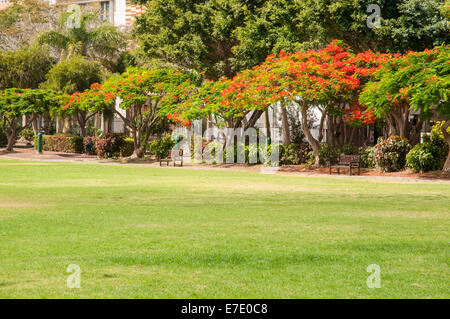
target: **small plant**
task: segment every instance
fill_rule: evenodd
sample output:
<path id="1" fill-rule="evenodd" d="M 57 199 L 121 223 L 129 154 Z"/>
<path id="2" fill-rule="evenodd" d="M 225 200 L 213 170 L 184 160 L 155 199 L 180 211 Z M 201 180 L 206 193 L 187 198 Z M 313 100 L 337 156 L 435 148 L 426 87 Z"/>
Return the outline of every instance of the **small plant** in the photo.
<path id="1" fill-rule="evenodd" d="M 324 143 L 320 146 L 319 153 L 319 160 L 320 165 L 328 165 L 326 164 L 331 163 L 333 164 L 337 162 L 340 154 L 340 152 L 339 148 L 329 143 Z"/>
<path id="2" fill-rule="evenodd" d="M 423 144 L 418 144 L 413 147 L 411 151 L 407 154 L 406 159 L 407 166 L 415 172 L 424 172 L 436 170 L 440 170 L 443 168 L 449 149 L 448 145 L 445 141 L 441 129 L 443 123 L 439 122 L 432 128 L 430 136 Z"/>
<path id="3" fill-rule="evenodd" d="M 30 129 L 23 129 L 19 134 L 19 136 L 23 138 L 27 143 L 30 146 L 34 139 L 34 131 Z"/>
<path id="4" fill-rule="evenodd" d="M 360 159 L 361 167 L 366 168 L 373 168 L 375 167 L 374 158 L 374 147 L 368 147 L 366 148 L 361 148 L 359 154 L 360 152 Z"/>
<path id="5" fill-rule="evenodd" d="M 115 158 L 120 156 L 120 149 L 123 142 L 123 137 L 121 134 L 113 133 L 109 133 L 99 138 L 96 145 L 97 156 L 100 158 Z"/>
<path id="6" fill-rule="evenodd" d="M 169 155 L 169 151 L 174 147 L 175 143 L 172 139 L 171 135 L 169 134 L 164 137 L 156 140 L 151 143 L 150 144 L 150 150 L 157 160 L 159 160 L 168 156 Z"/>
<path id="7" fill-rule="evenodd" d="M 88 155 L 96 155 L 97 153 L 96 149 L 98 138 L 99 137 L 93 136 L 88 136 L 83 139 L 84 151 L 84 153 Z"/>
<path id="8" fill-rule="evenodd" d="M 406 156 L 410 150 L 411 146 L 406 138 L 404 138 L 397 136 L 392 136 L 387 139 L 382 141 L 375 146 L 374 151 L 374 162 L 378 168 L 385 172 L 393 172 L 402 170 L 405 166 L 406 162 Z"/>

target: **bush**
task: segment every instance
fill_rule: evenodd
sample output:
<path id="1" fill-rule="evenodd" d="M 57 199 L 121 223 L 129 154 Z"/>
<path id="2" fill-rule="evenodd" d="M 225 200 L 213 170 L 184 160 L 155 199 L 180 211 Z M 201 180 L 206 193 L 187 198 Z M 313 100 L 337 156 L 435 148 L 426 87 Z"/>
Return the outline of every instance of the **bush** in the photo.
<path id="1" fill-rule="evenodd" d="M 122 134 L 113 133 L 109 133 L 97 139 L 96 148 L 97 156 L 100 158 L 116 158 L 120 156 L 121 148 L 124 138 Z"/>
<path id="2" fill-rule="evenodd" d="M 175 143 L 172 139 L 170 134 L 169 134 L 164 137 L 156 140 L 151 143 L 150 144 L 150 149 L 151 153 L 155 156 L 157 160 L 159 160 L 168 156 L 169 155 L 169 151 L 174 147 Z"/>
<path id="3" fill-rule="evenodd" d="M 4 130 L 0 129 L 0 147 L 4 147 L 7 146 L 7 141 L 8 143 L 7 137 L 3 131 Z"/>
<path id="4" fill-rule="evenodd" d="M 340 152 L 340 154 L 347 155 L 352 155 L 354 154 L 354 150 L 352 146 L 347 144 L 345 144 L 341 147 Z"/>
<path id="5" fill-rule="evenodd" d="M 286 147 L 285 148 L 283 155 L 281 158 L 281 164 L 284 165 L 298 165 L 306 163 L 308 163 L 310 159 L 309 155 L 312 150 L 309 144 L 295 144 L 293 143 Z"/>
<path id="6" fill-rule="evenodd" d="M 43 135 L 42 140 L 43 151 L 50 151 L 72 153 L 83 153 L 83 138 L 78 136 L 74 136 L 62 134 L 57 134 L 55 135 Z M 34 136 L 34 147 L 37 148 L 37 136 Z"/>
<path id="7" fill-rule="evenodd" d="M 374 147 L 368 147 L 366 148 L 361 148 L 359 153 L 360 155 L 360 159 L 361 167 L 364 168 L 373 168 L 375 167 L 374 158 Z"/>
<path id="8" fill-rule="evenodd" d="M 31 144 L 32 141 L 33 143 L 34 137 L 34 131 L 31 129 L 23 129 L 19 134 L 19 136 L 23 138 L 27 143 Z"/>
<path id="9" fill-rule="evenodd" d="M 134 152 L 134 142 L 133 138 L 129 137 L 127 137 L 123 139 L 121 144 L 120 147 L 120 156 L 123 157 L 127 157 L 131 156 Z"/>
<path id="10" fill-rule="evenodd" d="M 415 172 L 424 172 L 436 170 L 442 170 L 449 150 L 448 144 L 445 141 L 441 129 L 442 123 L 438 122 L 432 129 L 430 138 L 422 144 L 417 144 L 406 156 L 406 165 Z"/>
<path id="11" fill-rule="evenodd" d="M 388 172 L 393 172 L 402 170 L 405 166 L 406 162 L 406 156 L 410 150 L 411 146 L 406 138 L 402 138 L 398 136 L 392 136 L 387 139 L 383 140 L 374 147 L 374 162 L 377 167 L 383 171 Z"/>
<path id="12" fill-rule="evenodd" d="M 98 137 L 94 136 L 88 136 L 83 139 L 84 151 L 84 153 L 88 155 L 97 155 L 96 146 L 98 139 Z"/>
<path id="13" fill-rule="evenodd" d="M 328 165 L 326 164 L 331 163 L 333 164 L 337 162 L 340 154 L 340 150 L 339 148 L 328 143 L 324 143 L 320 145 L 319 154 L 319 161 L 320 165 Z"/>

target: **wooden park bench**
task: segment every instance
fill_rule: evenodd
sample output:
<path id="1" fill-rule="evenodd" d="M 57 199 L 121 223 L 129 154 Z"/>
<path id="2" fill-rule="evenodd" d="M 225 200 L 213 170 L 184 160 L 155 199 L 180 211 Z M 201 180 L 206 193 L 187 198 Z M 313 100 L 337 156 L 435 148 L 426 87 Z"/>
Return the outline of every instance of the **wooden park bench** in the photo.
<path id="1" fill-rule="evenodd" d="M 340 170 L 341 168 L 350 170 L 349 171 L 349 175 L 352 175 L 352 169 L 354 168 L 358 168 L 358 175 L 360 175 L 360 156 L 358 155 L 340 155 L 338 164 L 336 165 L 331 165 L 331 160 L 329 166 L 329 170 L 330 176 L 332 173 L 332 168 L 337 168 L 338 175 L 340 174 Z"/>
<path id="2" fill-rule="evenodd" d="M 183 150 L 181 149 L 179 150 L 172 150 L 170 154 L 171 154 L 171 156 L 163 159 L 160 159 L 160 166 L 162 166 L 162 163 L 165 162 L 167 167 L 169 164 L 172 160 L 175 167 L 176 166 L 176 162 L 179 161 L 181 166 L 183 166 Z"/>

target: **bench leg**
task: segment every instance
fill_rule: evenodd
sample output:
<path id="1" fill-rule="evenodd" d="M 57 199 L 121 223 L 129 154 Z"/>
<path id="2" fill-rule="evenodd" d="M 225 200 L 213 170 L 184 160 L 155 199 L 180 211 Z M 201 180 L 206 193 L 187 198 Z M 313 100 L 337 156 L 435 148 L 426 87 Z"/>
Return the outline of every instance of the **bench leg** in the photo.
<path id="1" fill-rule="evenodd" d="M 349 166 L 349 175 L 352 176 L 352 168 L 353 167 Z"/>
<path id="2" fill-rule="evenodd" d="M 338 166 L 338 175 L 340 175 L 340 168 Z"/>

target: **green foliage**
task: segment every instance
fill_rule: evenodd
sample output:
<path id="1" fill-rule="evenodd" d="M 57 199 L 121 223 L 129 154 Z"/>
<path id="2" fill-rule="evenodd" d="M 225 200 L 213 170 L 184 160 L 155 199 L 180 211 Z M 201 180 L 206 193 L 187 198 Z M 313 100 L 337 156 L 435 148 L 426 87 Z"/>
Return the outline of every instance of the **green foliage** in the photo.
<path id="1" fill-rule="evenodd" d="M 430 118 L 435 112 L 447 116 L 450 114 L 450 105 L 448 101 L 448 97 L 450 88 L 450 66 L 448 62 L 450 59 L 450 48 L 444 45 L 443 46 L 422 52 L 411 52 L 405 56 L 394 59 L 383 66 L 375 75 L 375 80 L 367 84 L 359 98 L 360 102 L 375 110 L 377 116 L 381 118 L 396 110 L 396 108 L 405 105 L 416 111 L 420 111 L 422 118 Z"/>
<path id="2" fill-rule="evenodd" d="M 127 137 L 125 138 L 124 138 L 120 146 L 120 157 L 128 157 L 132 155 L 134 151 L 134 142 L 133 138 Z"/>
<path id="3" fill-rule="evenodd" d="M 381 8 L 382 19 L 380 28 L 368 28 L 366 22 L 369 15 L 367 8 L 374 0 L 301 0 L 263 0 L 259 1 L 241 0 L 200 1 L 188 0 L 137 0 L 146 5 L 147 11 L 137 19 L 134 32 L 147 56 L 160 59 L 187 68 L 206 73 L 207 78 L 214 79 L 222 76 L 231 77 L 237 72 L 263 62 L 268 54 L 276 54 L 283 50 L 287 52 L 302 51 L 319 48 L 335 39 L 341 39 L 360 52 L 370 49 L 381 52 L 404 52 L 408 50 L 421 50 L 446 43 L 450 40 L 448 19 L 439 12 L 444 0 L 383 0 L 376 2 Z"/>
<path id="4" fill-rule="evenodd" d="M 45 81 L 45 77 L 47 73 L 51 68 L 54 63 L 54 59 L 50 55 L 48 51 L 45 47 L 39 47 L 29 47 L 14 51 L 0 51 L 0 89 L 13 88 L 37 88 L 39 84 Z"/>
<path id="5" fill-rule="evenodd" d="M 360 163 L 362 168 L 375 168 L 374 157 L 374 152 L 375 148 L 373 147 L 369 147 L 361 149 L 360 154 Z"/>
<path id="6" fill-rule="evenodd" d="M 439 121 L 435 123 L 435 124 L 432 128 L 430 134 L 431 139 L 444 139 L 444 135 L 442 131 L 442 126 L 444 126 L 445 122 L 446 121 Z M 450 135 L 450 126 L 448 129 L 447 127 L 447 131 Z"/>
<path id="7" fill-rule="evenodd" d="M 406 156 L 406 164 L 415 172 L 424 172 L 436 170 L 442 170 L 449 151 L 449 145 L 445 141 L 441 129 L 443 122 L 438 122 L 432 129 L 430 139 L 421 144 L 416 144 Z"/>
<path id="8" fill-rule="evenodd" d="M 24 138 L 27 142 L 31 143 L 33 141 L 34 137 L 34 131 L 31 129 L 23 129 L 19 134 L 19 136 Z"/>
<path id="9" fill-rule="evenodd" d="M 293 143 L 288 146 L 284 148 L 283 156 L 281 158 L 281 164 L 286 165 L 298 165 L 307 163 L 311 161 L 310 154 L 312 151 L 311 147 L 307 144 L 295 144 Z"/>
<path id="10" fill-rule="evenodd" d="M 89 155 L 96 155 L 97 153 L 97 149 L 96 151 L 97 146 L 97 142 L 99 138 L 96 136 L 87 136 L 83 138 L 83 153 Z"/>
<path id="11" fill-rule="evenodd" d="M 340 149 L 336 146 L 333 145 L 329 143 L 324 143 L 320 145 L 319 154 L 319 161 L 320 165 L 326 165 L 330 163 L 333 164 L 337 162 L 340 154 Z"/>
<path id="12" fill-rule="evenodd" d="M 402 138 L 398 136 L 392 136 L 387 139 L 383 140 L 374 147 L 374 161 L 376 166 L 380 169 L 385 172 L 393 172 L 402 170 L 405 166 L 406 162 L 406 156 L 410 150 L 411 146 L 406 138 Z"/>
<path id="13" fill-rule="evenodd" d="M 63 134 L 57 134 L 53 135 L 42 135 L 42 145 L 44 151 L 49 151 L 71 153 L 83 153 L 83 139 L 82 137 Z M 34 147 L 37 148 L 37 135 L 34 138 Z"/>
<path id="14" fill-rule="evenodd" d="M 8 141 L 7 138 L 6 134 L 5 134 L 1 128 L 0 129 L 0 147 L 4 147 L 6 146 Z"/>
<path id="15" fill-rule="evenodd" d="M 232 47 L 237 43 L 234 33 L 236 26 L 243 25 L 248 7 L 252 6 L 252 1 L 245 1 L 244 6 L 241 0 L 219 1 L 156 0 L 148 1 L 142 0 L 138 2 L 146 3 L 146 12 L 137 18 L 133 34 L 140 40 L 142 48 L 148 56 L 162 59 L 167 62 L 206 73 L 208 78 L 217 78 L 223 75 L 229 77 L 235 73 L 231 60 L 233 56 Z"/>
<path id="16" fill-rule="evenodd" d="M 116 158 L 120 156 L 130 156 L 128 149 L 129 149 L 129 138 L 126 142 L 124 134 L 113 133 L 109 133 L 99 138 L 98 139 L 96 145 L 96 153 L 99 158 Z"/>
<path id="17" fill-rule="evenodd" d="M 80 56 L 74 56 L 62 61 L 51 69 L 46 76 L 47 80 L 42 86 L 46 88 L 64 92 L 68 94 L 72 94 L 76 92 L 82 92 L 90 88 L 91 84 L 101 82 L 104 76 L 101 66 L 95 62 L 86 60 L 86 59 Z"/>
<path id="18" fill-rule="evenodd" d="M 117 28 L 108 23 L 100 21 L 94 14 L 82 14 L 79 26 L 69 25 L 67 20 L 71 18 L 71 13 L 67 12 L 60 15 L 59 27 L 57 29 L 44 32 L 37 39 L 38 43 L 43 44 L 48 44 L 59 52 L 64 60 L 76 56 L 82 56 L 89 60 L 99 62 L 107 69 L 113 72 L 117 70 L 117 61 L 124 51 L 126 47 L 126 37 Z"/>
<path id="19" fill-rule="evenodd" d="M 157 160 L 168 157 L 169 155 L 170 149 L 171 151 L 175 144 L 170 134 L 169 134 L 164 137 L 156 140 L 150 143 L 150 152 L 154 155 Z"/>

